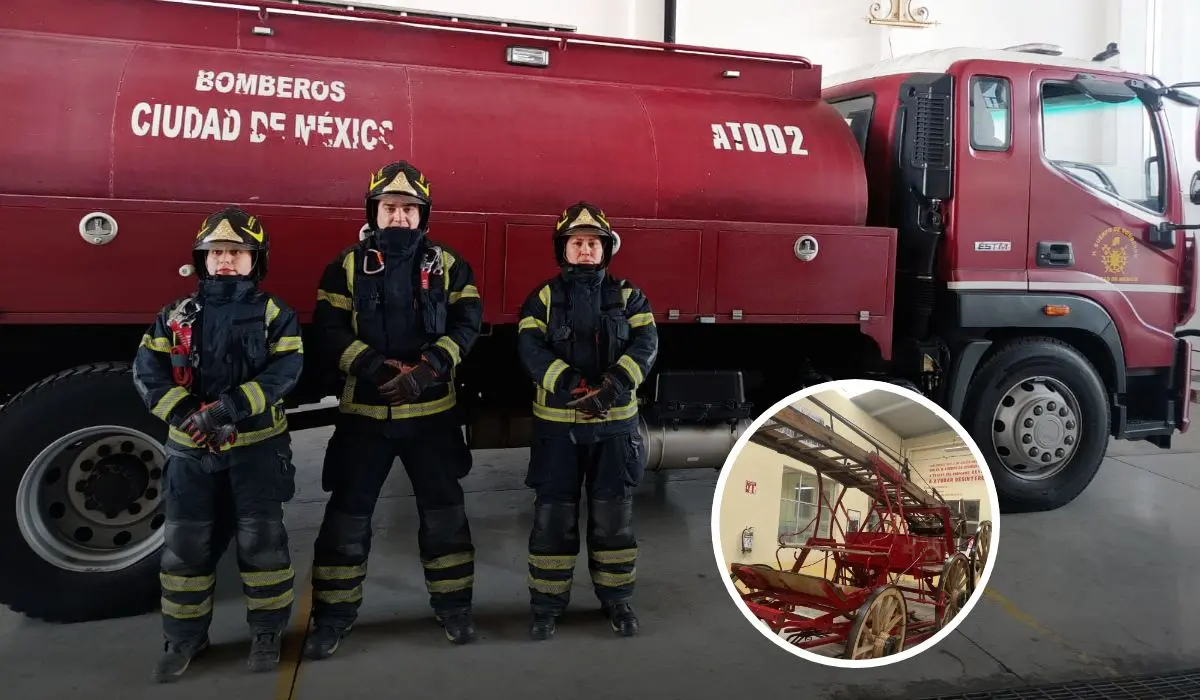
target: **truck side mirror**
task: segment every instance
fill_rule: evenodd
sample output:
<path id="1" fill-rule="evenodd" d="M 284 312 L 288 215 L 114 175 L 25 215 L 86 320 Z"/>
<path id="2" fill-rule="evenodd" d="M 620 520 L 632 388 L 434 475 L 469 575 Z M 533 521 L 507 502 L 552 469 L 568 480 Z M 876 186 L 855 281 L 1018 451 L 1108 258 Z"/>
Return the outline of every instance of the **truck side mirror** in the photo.
<path id="1" fill-rule="evenodd" d="M 1200 205 L 1200 171 L 1196 171 L 1193 175 L 1190 183 L 1189 192 L 1189 197 L 1192 204 L 1196 205 Z"/>

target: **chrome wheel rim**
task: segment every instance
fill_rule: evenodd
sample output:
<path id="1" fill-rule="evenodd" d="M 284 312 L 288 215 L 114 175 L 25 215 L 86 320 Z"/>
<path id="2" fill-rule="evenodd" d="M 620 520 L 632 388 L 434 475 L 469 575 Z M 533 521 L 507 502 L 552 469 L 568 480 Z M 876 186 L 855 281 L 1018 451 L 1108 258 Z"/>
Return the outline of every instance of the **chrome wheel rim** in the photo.
<path id="1" fill-rule="evenodd" d="M 1050 377 L 1039 376 L 1025 379 L 1015 384 L 1005 393 L 994 412 L 992 428 L 993 449 L 1006 471 L 1022 480 L 1039 481 L 1053 477 L 1064 469 L 1078 450 L 1081 434 L 1079 403 L 1073 393 L 1060 381 Z"/>
<path id="2" fill-rule="evenodd" d="M 15 503 L 18 526 L 27 544 L 42 559 L 63 570 L 75 572 L 110 572 L 124 569 L 146 558 L 162 545 L 164 517 L 161 494 L 166 455 L 162 446 L 146 433 L 123 426 L 99 425 L 68 433 L 45 448 L 30 464 L 18 486 Z"/>

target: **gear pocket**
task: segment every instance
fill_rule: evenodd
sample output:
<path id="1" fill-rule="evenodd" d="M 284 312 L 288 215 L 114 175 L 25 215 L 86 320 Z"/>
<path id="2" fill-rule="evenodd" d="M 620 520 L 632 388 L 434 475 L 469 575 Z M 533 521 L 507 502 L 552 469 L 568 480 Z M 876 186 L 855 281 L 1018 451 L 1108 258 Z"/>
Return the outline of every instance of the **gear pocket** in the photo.
<path id="1" fill-rule="evenodd" d="M 261 323 L 258 328 L 239 328 L 241 335 L 240 341 L 241 349 L 240 367 L 242 376 L 237 377 L 239 384 L 249 380 L 263 371 L 267 367 L 268 353 L 265 333 L 253 331 L 261 329 Z"/>
<path id="2" fill-rule="evenodd" d="M 182 491 L 180 480 L 187 475 L 181 473 L 186 467 L 181 457 L 170 455 L 163 468 L 163 473 L 160 487 L 164 502 L 174 501 L 180 498 Z"/>
<path id="3" fill-rule="evenodd" d="M 344 437 L 340 431 L 335 429 L 326 449 L 322 464 L 321 485 L 323 492 L 330 493 L 334 491 L 338 485 L 336 479 L 338 467 L 338 457 L 340 444 Z"/>
<path id="4" fill-rule="evenodd" d="M 631 487 L 637 487 L 641 482 L 644 475 L 646 456 L 645 444 L 639 431 L 635 430 L 628 434 L 626 438 L 620 441 L 624 457 L 622 474 L 626 484 Z"/>
<path id="5" fill-rule="evenodd" d="M 292 451 L 287 448 L 275 451 L 275 469 L 271 472 L 274 477 L 272 484 L 273 499 L 283 503 L 290 501 L 296 494 L 296 469 L 292 459 Z"/>
<path id="6" fill-rule="evenodd" d="M 421 309 L 424 328 L 426 333 L 436 336 L 441 336 L 445 334 L 446 330 L 448 312 L 447 305 L 447 298 L 443 290 L 439 289 L 421 292 Z"/>
<path id="7" fill-rule="evenodd" d="M 380 319 L 381 314 L 382 299 L 379 293 L 371 290 L 356 290 L 352 302 L 357 319 L 358 329 L 382 327 Z"/>
<path id="8" fill-rule="evenodd" d="M 555 461 L 559 456 L 554 448 L 554 444 L 546 438 L 535 438 L 531 439 L 530 450 L 530 455 L 525 482 L 526 486 L 536 489 L 549 481 L 552 475 Z"/>
<path id="9" fill-rule="evenodd" d="M 457 468 L 454 473 L 456 479 L 462 479 L 468 476 L 473 467 L 473 454 L 459 429 L 455 428 L 453 433 L 454 439 L 454 462 Z"/>

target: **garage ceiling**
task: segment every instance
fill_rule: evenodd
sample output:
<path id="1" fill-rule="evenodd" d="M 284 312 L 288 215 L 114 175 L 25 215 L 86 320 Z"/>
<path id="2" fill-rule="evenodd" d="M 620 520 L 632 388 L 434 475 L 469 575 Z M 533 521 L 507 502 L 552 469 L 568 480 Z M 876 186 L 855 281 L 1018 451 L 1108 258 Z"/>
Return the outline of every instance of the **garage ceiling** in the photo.
<path id="1" fill-rule="evenodd" d="M 949 427 L 943 419 L 923 405 L 892 392 L 884 390 L 872 390 L 864 393 L 848 397 L 849 401 L 865 413 L 894 432 L 904 441 L 947 431 Z"/>

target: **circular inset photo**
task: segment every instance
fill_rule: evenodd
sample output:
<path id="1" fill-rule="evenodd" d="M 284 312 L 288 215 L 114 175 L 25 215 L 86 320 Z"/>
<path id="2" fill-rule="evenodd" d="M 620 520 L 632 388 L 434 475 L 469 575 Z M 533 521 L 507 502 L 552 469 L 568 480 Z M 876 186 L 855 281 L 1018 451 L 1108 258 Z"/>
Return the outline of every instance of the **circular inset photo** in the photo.
<path id="1" fill-rule="evenodd" d="M 980 450 L 958 422 L 928 398 L 894 384 L 865 380 L 840 380 L 806 388 L 779 402 L 757 418 L 732 448 L 718 480 L 712 512 L 713 549 L 729 593 L 746 618 L 774 643 L 797 656 L 826 665 L 847 668 L 877 667 L 905 660 L 935 646 L 963 620 L 982 595 L 994 565 L 999 529 L 996 487 Z"/>

